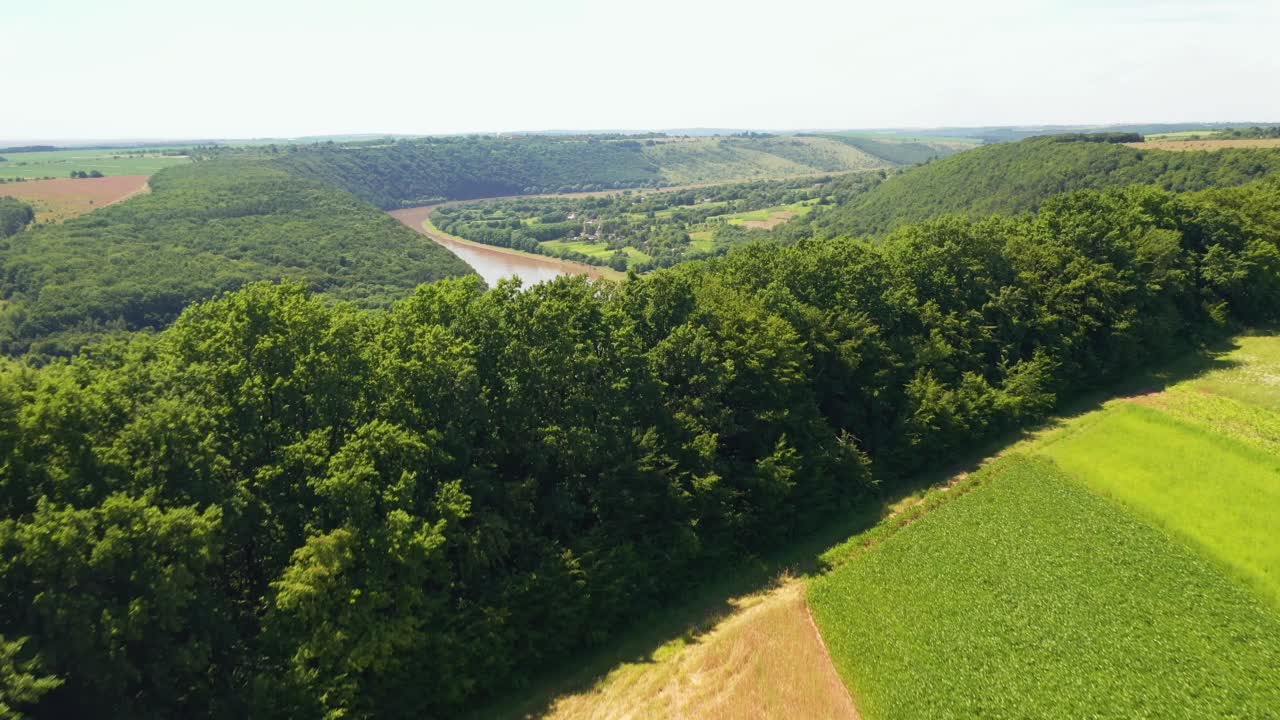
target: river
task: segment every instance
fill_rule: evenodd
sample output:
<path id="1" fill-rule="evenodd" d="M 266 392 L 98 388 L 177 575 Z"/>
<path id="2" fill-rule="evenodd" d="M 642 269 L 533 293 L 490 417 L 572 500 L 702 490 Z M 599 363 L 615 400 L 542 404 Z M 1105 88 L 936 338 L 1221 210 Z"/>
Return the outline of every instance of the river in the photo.
<path id="1" fill-rule="evenodd" d="M 476 243 L 437 230 L 427 229 L 426 222 L 433 211 L 442 204 L 436 204 L 391 211 L 390 215 L 412 229 L 424 235 L 452 252 L 473 268 L 491 288 L 502 278 L 519 277 L 526 286 L 549 280 L 561 275 L 584 274 L 594 279 L 604 278 L 615 279 L 623 277 L 621 273 L 605 268 Z"/>

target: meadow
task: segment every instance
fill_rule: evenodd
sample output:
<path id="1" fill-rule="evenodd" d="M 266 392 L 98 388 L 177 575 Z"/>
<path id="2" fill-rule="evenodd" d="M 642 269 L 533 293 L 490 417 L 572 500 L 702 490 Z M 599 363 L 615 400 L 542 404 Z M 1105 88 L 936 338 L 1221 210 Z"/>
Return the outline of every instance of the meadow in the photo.
<path id="1" fill-rule="evenodd" d="M 1135 717 L 1264 718 L 1280 704 L 1280 621 L 1257 598 L 1190 549 L 1074 481 L 1047 458 L 1013 454 L 989 466 L 976 475 L 977 489 L 929 514 L 811 586 L 810 605 L 837 667 L 849 685 L 860 711 L 867 718 L 1020 718 Z"/>
<path id="2" fill-rule="evenodd" d="M 7 180 L 28 179 L 67 178 L 72 171 L 97 171 L 106 176 L 129 175 L 151 175 L 165 168 L 188 163 L 190 159 L 184 155 L 167 155 L 162 152 L 184 149 L 183 148 L 149 148 L 145 151 L 118 148 L 112 149 L 71 149 L 14 153 L 0 152 L 5 159 L 0 165 L 0 179 Z"/>
<path id="3" fill-rule="evenodd" d="M 1077 418 L 1043 439 L 1040 449 L 1071 476 L 1191 544 L 1253 588 L 1279 610 L 1280 605 L 1280 484 L 1280 338 L 1254 336 L 1241 338 L 1237 348 L 1218 359 L 1219 368 L 1159 392 L 1110 402 L 1102 410 Z"/>
<path id="4" fill-rule="evenodd" d="M 790 204 L 710 217 L 708 223 L 724 222 L 733 225 L 739 225 L 750 228 L 770 230 L 795 218 L 804 216 L 812 212 L 819 199 L 815 198 Z"/>

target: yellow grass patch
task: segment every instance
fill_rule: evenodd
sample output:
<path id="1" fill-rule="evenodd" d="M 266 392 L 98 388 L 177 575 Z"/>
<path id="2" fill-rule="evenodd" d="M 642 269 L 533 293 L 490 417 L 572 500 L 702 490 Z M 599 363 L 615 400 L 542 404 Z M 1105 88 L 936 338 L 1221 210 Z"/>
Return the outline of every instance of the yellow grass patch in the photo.
<path id="1" fill-rule="evenodd" d="M 1180 141 L 1176 140 L 1152 141 L 1133 143 L 1126 143 L 1126 145 L 1139 149 L 1174 151 L 1207 151 L 1234 148 L 1280 148 L 1280 138 L 1257 138 L 1251 139 L 1193 140 Z"/>
<path id="2" fill-rule="evenodd" d="M 683 719 L 730 720 L 754 718 L 858 719 L 858 712 L 835 670 L 806 606 L 803 582 L 790 579 L 777 588 L 732 601 L 736 610 L 709 632 L 687 646 L 676 640 L 677 647 L 658 650 L 648 661 L 623 664 L 588 691 L 559 698 L 544 717 L 554 720 L 598 720 Z"/>

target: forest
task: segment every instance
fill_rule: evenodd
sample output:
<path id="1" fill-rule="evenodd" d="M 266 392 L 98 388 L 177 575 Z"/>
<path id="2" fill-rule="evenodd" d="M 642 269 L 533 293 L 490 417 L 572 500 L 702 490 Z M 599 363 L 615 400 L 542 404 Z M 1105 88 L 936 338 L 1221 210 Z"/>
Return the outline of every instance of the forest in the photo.
<path id="1" fill-rule="evenodd" d="M 1036 213 L 940 218 L 899 227 L 875 243 L 853 237 L 746 244 L 714 259 L 686 263 L 620 284 L 566 278 L 524 289 L 509 281 L 486 291 L 475 276 L 437 281 L 380 310 L 332 300 L 354 290 L 318 259 L 277 283 L 241 283 L 251 275 L 229 260 L 200 265 L 200 292 L 175 293 L 155 316 L 176 310 L 178 296 L 199 300 L 163 332 L 115 337 L 43 366 L 8 360 L 0 369 L 0 690 L 30 716 L 443 718 L 530 679 L 530 672 L 604 642 L 644 610 L 675 599 L 722 562 L 776 545 L 862 504 L 912 471 L 945 463 L 976 442 L 1041 417 L 1060 401 L 1241 326 L 1280 321 L 1280 181 L 1269 179 L 1188 194 L 1149 186 L 1076 191 L 1031 201 Z M 179 237 L 193 252 L 247 232 L 265 236 L 243 254 L 261 265 L 279 251 L 277 208 L 293 223 L 312 222 L 313 210 L 341 202 L 381 237 L 363 207 L 265 170 L 237 171 L 258 193 L 185 187 L 188 171 L 157 175 L 154 195 L 22 238 L 49 248 L 73 243 L 103 222 L 135 228 L 111 237 L 122 243 Z M 1251 175 L 1244 158 L 1225 155 L 1196 170 L 1162 158 L 1162 183 L 1179 186 Z M 163 229 L 137 210 L 188 193 L 204 193 Z M 17 270 L 11 245 L 2 259 L 11 287 L 56 270 L 54 262 Z M 184 261 L 174 258 L 128 275 L 148 290 Z M 854 200 L 876 194 L 906 174 L 872 189 L 842 185 Z M 123 307 L 104 281 L 101 298 L 92 307 Z"/>
<path id="2" fill-rule="evenodd" d="M 375 208 L 339 190 L 300 179 L 253 161 L 214 161 L 163 170 L 151 179 L 152 192 L 61 224 L 36 226 L 19 235 L 0 240 L 0 354 L 66 355 L 87 342 L 113 332 L 165 327 L 189 304 L 257 280 L 292 279 L 334 298 L 353 300 L 366 307 L 387 305 L 421 283 L 471 272 L 467 266 L 447 251 L 421 238 Z"/>
<path id="3" fill-rule="evenodd" d="M 982 147 L 938 160 L 896 175 L 863 196 L 812 218 L 811 232 L 827 237 L 845 234 L 881 234 L 896 227 L 949 213 L 991 214 L 1033 211 L 1050 196 L 1078 189 L 1150 184 L 1176 193 L 1242 184 L 1280 171 L 1280 149 L 1228 149 L 1216 152 L 1178 153 L 1136 149 L 1115 143 L 1122 134 L 1082 140 L 1078 135 L 1033 137 L 1025 140 Z"/>
<path id="4" fill-rule="evenodd" d="M 524 194 L 657 186 L 663 183 L 657 166 L 642 154 L 642 140 L 610 140 L 591 137 L 498 139 L 479 137 L 401 140 L 387 144 L 348 147 L 325 145 L 296 148 L 279 156 L 273 164 L 295 175 L 336 185 L 384 209 L 421 205 L 444 199 L 463 199 Z"/>

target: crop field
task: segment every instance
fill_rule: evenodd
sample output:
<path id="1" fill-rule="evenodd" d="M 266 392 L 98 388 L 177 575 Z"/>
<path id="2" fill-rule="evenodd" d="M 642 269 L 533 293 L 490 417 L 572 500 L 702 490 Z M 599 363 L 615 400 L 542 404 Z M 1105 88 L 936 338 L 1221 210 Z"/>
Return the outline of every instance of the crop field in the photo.
<path id="1" fill-rule="evenodd" d="M 810 605 L 837 667 L 850 686 L 859 709 L 868 718 L 1052 718 L 1113 717 L 1266 718 L 1280 705 L 1280 619 L 1244 587 L 1191 549 L 1072 480 L 1048 458 L 1014 455 L 997 461 L 978 473 L 979 488 L 916 521 L 861 557 L 812 583 Z"/>
<path id="2" fill-rule="evenodd" d="M 734 225 L 741 225 L 748 228 L 769 230 L 792 219 L 806 215 L 812 211 L 818 200 L 814 199 L 787 205 L 712 217 L 707 220 L 711 222 L 721 221 Z"/>
<path id="3" fill-rule="evenodd" d="M 72 171 L 97 171 L 107 176 L 132 175 L 149 176 L 165 168 L 190 162 L 189 158 L 183 155 L 163 155 L 164 148 L 154 148 L 143 152 L 121 149 L 76 149 L 13 153 L 0 153 L 5 159 L 0 165 L 0 179 L 11 180 L 22 178 L 30 180 L 51 178 L 60 179 L 68 178 Z M 182 148 L 166 148 L 170 150 L 178 150 Z"/>
<path id="4" fill-rule="evenodd" d="M 0 184 L 0 196 L 11 196 L 28 203 L 36 210 L 36 222 L 58 222 L 79 216 L 146 191 L 148 177 L 144 175 L 122 175 L 100 178 L 38 180 Z"/>
<path id="5" fill-rule="evenodd" d="M 1280 138 L 1238 138 L 1236 139 L 1178 140 L 1165 140 L 1153 141 L 1149 138 L 1146 142 L 1136 143 L 1126 143 L 1126 145 L 1139 149 L 1171 151 L 1209 151 L 1236 148 L 1280 148 Z"/>
<path id="6" fill-rule="evenodd" d="M 1100 411 L 1075 419 L 1044 439 L 1041 449 L 1072 476 L 1188 542 L 1257 590 L 1259 594 L 1280 610 L 1280 452 L 1280 337 L 1243 337 L 1238 348 L 1218 359 L 1219 369 L 1159 392 L 1110 403 Z"/>

